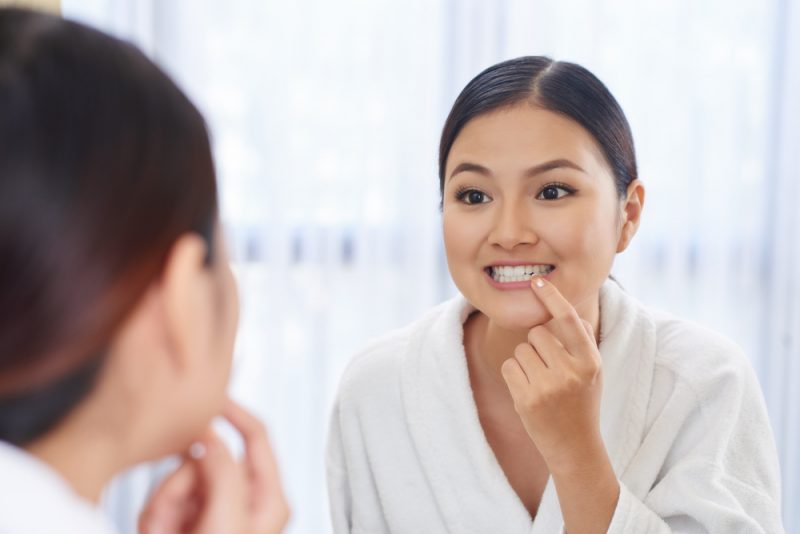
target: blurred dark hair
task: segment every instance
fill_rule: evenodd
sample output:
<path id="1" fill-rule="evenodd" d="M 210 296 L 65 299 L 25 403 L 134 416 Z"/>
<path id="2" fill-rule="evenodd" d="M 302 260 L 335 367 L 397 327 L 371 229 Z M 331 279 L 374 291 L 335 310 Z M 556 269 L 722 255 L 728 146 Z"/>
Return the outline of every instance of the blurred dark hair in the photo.
<path id="1" fill-rule="evenodd" d="M 442 131 L 439 152 L 439 169 L 440 193 L 443 193 L 446 164 L 452 145 L 464 126 L 473 118 L 491 111 L 525 102 L 559 113 L 577 122 L 593 136 L 605 157 L 614 176 L 616 189 L 620 196 L 624 196 L 630 183 L 638 177 L 633 140 L 629 125 L 619 104 L 601 81 L 586 69 L 574 63 L 560 62 L 541 56 L 526 56 L 499 63 L 486 69 L 470 81 L 458 96 L 449 114 Z"/>
<path id="2" fill-rule="evenodd" d="M 172 245 L 182 235 L 191 231 L 205 237 L 209 261 L 217 212 L 217 189 L 207 130 L 202 116 L 175 84 L 134 46 L 82 25 L 27 10 L 0 8 L 0 439 L 21 445 L 43 435 L 62 419 L 89 393 L 99 372 L 111 338 L 148 288 L 160 275 Z"/>

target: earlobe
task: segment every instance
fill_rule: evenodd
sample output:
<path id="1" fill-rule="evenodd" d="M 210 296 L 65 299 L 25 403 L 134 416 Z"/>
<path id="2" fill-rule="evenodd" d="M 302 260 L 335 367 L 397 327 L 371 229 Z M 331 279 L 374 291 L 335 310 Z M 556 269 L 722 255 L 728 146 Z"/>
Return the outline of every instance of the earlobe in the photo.
<path id="1" fill-rule="evenodd" d="M 616 251 L 618 253 L 623 251 L 626 249 L 635 233 L 635 227 L 631 221 L 626 221 L 623 226 L 621 232 Z"/>

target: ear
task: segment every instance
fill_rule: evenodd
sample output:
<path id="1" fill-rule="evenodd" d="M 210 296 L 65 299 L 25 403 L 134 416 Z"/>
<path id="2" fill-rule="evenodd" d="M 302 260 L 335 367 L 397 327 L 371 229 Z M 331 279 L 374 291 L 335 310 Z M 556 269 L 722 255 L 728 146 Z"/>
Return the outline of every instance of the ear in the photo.
<path id="1" fill-rule="evenodd" d="M 205 261 L 207 246 L 203 239 L 196 234 L 187 233 L 178 239 L 172 247 L 165 266 L 161 282 L 161 291 L 166 333 L 171 355 L 179 368 L 184 369 L 192 365 L 198 351 L 194 348 L 194 341 L 198 324 L 207 324 L 197 315 L 207 308 L 207 304 L 202 301 L 209 293 L 204 286 L 210 283 L 210 273 Z"/>
<path id="2" fill-rule="evenodd" d="M 616 252 L 618 253 L 623 251 L 627 248 L 637 231 L 640 223 L 645 197 L 645 188 L 641 181 L 635 180 L 629 184 L 626 195 L 622 205 L 621 220 L 621 229 Z"/>

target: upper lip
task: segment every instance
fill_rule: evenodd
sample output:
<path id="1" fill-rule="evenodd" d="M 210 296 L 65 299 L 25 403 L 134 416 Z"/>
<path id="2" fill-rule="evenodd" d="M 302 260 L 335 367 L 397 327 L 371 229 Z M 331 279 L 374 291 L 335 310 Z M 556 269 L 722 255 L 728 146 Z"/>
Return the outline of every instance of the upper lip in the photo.
<path id="1" fill-rule="evenodd" d="M 506 261 L 498 261 L 491 263 L 486 266 L 487 268 L 492 267 L 514 266 L 541 265 L 553 266 L 554 264 L 543 262 L 535 261 L 513 260 L 508 260 Z"/>

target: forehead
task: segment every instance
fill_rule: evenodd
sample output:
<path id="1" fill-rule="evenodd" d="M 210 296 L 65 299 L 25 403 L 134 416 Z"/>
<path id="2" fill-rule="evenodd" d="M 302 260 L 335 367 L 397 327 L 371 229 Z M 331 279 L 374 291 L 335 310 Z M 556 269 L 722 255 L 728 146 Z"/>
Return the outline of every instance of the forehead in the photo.
<path id="1" fill-rule="evenodd" d="M 493 168 L 515 167 L 519 165 L 527 167 L 555 159 L 569 159 L 583 168 L 590 174 L 610 171 L 600 148 L 593 136 L 577 122 L 561 114 L 525 102 L 514 106 L 502 108 L 475 117 L 464 126 L 452 146 L 447 163 L 448 174 L 460 162 L 469 161 Z"/>

